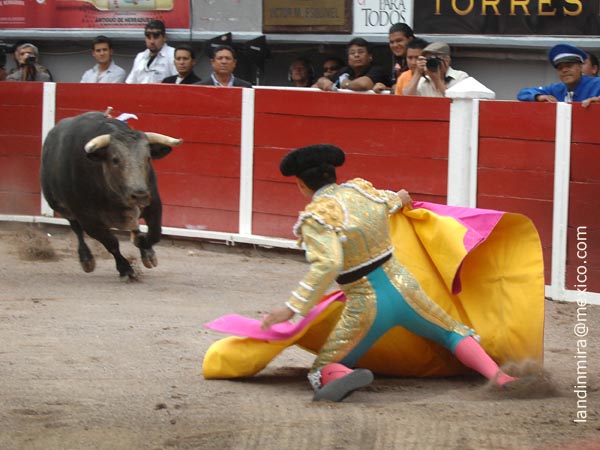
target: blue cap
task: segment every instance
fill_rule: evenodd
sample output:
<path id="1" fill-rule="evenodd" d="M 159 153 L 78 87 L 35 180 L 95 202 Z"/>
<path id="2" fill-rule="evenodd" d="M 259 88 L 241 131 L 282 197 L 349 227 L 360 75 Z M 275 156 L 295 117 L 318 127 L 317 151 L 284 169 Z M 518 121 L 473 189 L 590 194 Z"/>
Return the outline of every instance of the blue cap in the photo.
<path id="1" fill-rule="evenodd" d="M 583 63 L 588 56 L 586 52 L 578 48 L 568 44 L 558 44 L 550 49 L 549 54 L 549 59 L 552 65 L 556 68 L 560 63 L 567 62 L 574 62 Z"/>

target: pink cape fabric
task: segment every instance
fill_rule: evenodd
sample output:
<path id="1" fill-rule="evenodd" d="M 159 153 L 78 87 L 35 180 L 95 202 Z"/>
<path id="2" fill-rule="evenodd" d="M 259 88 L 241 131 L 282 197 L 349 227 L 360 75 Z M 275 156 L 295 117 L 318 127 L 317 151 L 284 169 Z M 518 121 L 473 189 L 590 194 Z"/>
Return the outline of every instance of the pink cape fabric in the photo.
<path id="1" fill-rule="evenodd" d="M 426 209 L 440 216 L 451 217 L 466 227 L 467 231 L 463 239 L 463 243 L 467 252 L 468 253 L 487 238 L 496 226 L 504 214 L 503 212 L 492 210 L 452 206 L 426 202 L 421 202 L 415 201 L 413 204 L 413 209 L 421 208 Z"/>
<path id="2" fill-rule="evenodd" d="M 311 310 L 309 314 L 296 324 L 289 322 L 279 323 L 267 330 L 261 330 L 261 321 L 234 314 L 226 315 L 203 325 L 206 327 L 215 331 L 226 333 L 237 336 L 246 337 L 268 341 L 279 341 L 286 340 L 294 336 L 310 324 L 310 322 L 329 306 L 333 301 L 345 301 L 345 295 L 340 291 L 336 291 L 323 299 Z"/>

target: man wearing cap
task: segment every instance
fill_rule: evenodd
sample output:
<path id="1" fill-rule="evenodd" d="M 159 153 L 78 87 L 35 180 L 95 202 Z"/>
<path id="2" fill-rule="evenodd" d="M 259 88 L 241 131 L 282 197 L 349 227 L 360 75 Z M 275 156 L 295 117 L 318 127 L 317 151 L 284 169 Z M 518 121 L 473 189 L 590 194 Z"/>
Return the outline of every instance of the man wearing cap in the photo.
<path id="1" fill-rule="evenodd" d="M 444 97 L 446 89 L 469 77 L 466 72 L 453 69 L 450 64 L 451 64 L 450 48 L 448 44 L 441 42 L 435 42 L 426 46 L 423 50 L 422 55 L 418 58 L 414 76 L 419 79 L 418 83 L 413 84 L 404 90 L 404 95 L 413 95 L 431 97 Z"/>
<path id="2" fill-rule="evenodd" d="M 588 55 L 583 50 L 568 44 L 558 44 L 551 48 L 548 56 L 550 62 L 556 69 L 560 82 L 545 86 L 525 88 L 521 89 L 517 95 L 517 99 L 523 101 L 554 102 L 580 102 L 600 96 L 600 78 L 583 75 L 583 64 Z M 597 100 L 589 100 L 583 106 L 587 106 L 590 101 L 599 101 Z"/>
<path id="3" fill-rule="evenodd" d="M 411 197 L 404 189 L 397 192 L 376 189 L 370 182 L 359 178 L 337 185 L 336 168 L 345 162 L 345 154 L 340 148 L 326 144 L 317 144 L 297 149 L 287 154 L 280 163 L 280 171 L 285 176 L 295 176 L 298 188 L 311 201 L 300 215 L 293 230 L 305 248 L 310 270 L 300 282 L 284 306 L 274 308 L 263 318 L 262 329 L 291 319 L 296 313 L 305 317 L 318 302 L 334 280 L 338 283 L 346 296 L 346 304 L 337 323 L 319 352 L 308 375 L 316 400 L 340 401 L 355 390 L 373 382 L 373 374 L 367 369 L 352 369 L 375 342 L 394 326 L 401 326 L 418 335 L 434 341 L 450 350 L 461 362 L 502 386 L 516 380 L 500 370 L 480 345 L 472 330 L 453 319 L 424 292 L 416 279 L 394 256 L 388 216 L 405 207 L 410 207 Z"/>
<path id="4" fill-rule="evenodd" d="M 174 53 L 175 49 L 166 43 L 167 40 L 165 26 L 163 22 L 159 20 L 151 20 L 146 24 L 144 32 L 145 36 L 146 50 L 137 54 L 133 64 L 132 69 L 125 82 L 131 84 L 161 83 L 163 79 L 179 74 L 175 65 L 175 57 Z"/>

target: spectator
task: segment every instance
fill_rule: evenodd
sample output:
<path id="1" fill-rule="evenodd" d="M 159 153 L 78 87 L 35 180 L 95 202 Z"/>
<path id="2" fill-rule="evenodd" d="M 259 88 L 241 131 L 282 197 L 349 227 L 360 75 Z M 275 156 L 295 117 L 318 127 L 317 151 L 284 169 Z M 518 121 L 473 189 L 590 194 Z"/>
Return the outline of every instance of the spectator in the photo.
<path id="1" fill-rule="evenodd" d="M 585 60 L 583 66 L 583 74 L 588 76 L 597 77 L 599 70 L 599 61 L 596 55 L 588 52 L 588 56 Z"/>
<path id="2" fill-rule="evenodd" d="M 379 93 L 385 90 L 390 90 L 393 92 L 398 79 L 402 73 L 408 72 L 408 67 L 406 58 L 408 45 L 414 38 L 414 33 L 411 27 L 404 23 L 394 23 L 389 30 L 389 46 L 393 56 L 393 65 L 391 75 L 391 82 L 390 87 L 386 86 L 381 83 L 377 83 L 373 88 L 374 92 Z"/>
<path id="3" fill-rule="evenodd" d="M 48 69 L 38 63 L 39 52 L 36 46 L 30 43 L 23 43 L 16 48 L 15 53 L 17 68 L 8 75 L 6 79 L 9 81 L 53 81 L 52 77 Z"/>
<path id="4" fill-rule="evenodd" d="M 192 47 L 186 44 L 183 44 L 175 48 L 174 57 L 175 65 L 179 74 L 164 78 L 162 83 L 179 84 L 194 84 L 200 82 L 201 78 L 196 75 L 193 70 L 196 63 L 195 53 Z"/>
<path id="5" fill-rule="evenodd" d="M 92 42 L 92 56 L 96 59 L 97 63 L 94 67 L 86 71 L 81 78 L 81 83 L 123 83 L 127 75 L 124 69 L 119 66 L 112 60 L 113 54 L 112 40 L 105 36 L 99 35 Z"/>
<path id="6" fill-rule="evenodd" d="M 237 57 L 234 49 L 227 45 L 220 45 L 215 48 L 213 52 L 213 56 L 210 61 L 213 71 L 211 74 L 209 79 L 194 84 L 214 86 L 237 87 L 244 87 L 251 88 L 252 84 L 242 79 L 235 77 L 233 73 L 237 64 Z"/>
<path id="7" fill-rule="evenodd" d="M 463 71 L 456 70 L 451 67 L 451 54 L 449 45 L 442 42 L 433 42 L 423 49 L 422 56 L 418 57 L 415 71 L 413 75 L 418 77 L 418 83 L 406 87 L 403 91 L 404 95 L 415 95 L 429 97 L 444 97 L 446 89 L 469 77 L 467 73 Z"/>
<path id="8" fill-rule="evenodd" d="M 419 81 L 419 77 L 415 77 L 413 76 L 416 69 L 418 58 L 423 54 L 423 49 L 427 47 L 429 43 L 423 39 L 415 37 L 408 43 L 406 60 L 409 69 L 400 75 L 395 86 L 395 95 L 404 95 L 403 89 L 415 89 Z"/>
<path id="9" fill-rule="evenodd" d="M 306 58 L 300 57 L 291 62 L 289 67 L 288 76 L 288 81 L 291 82 L 293 87 L 311 87 L 314 82 L 314 69 L 311 62 Z"/>
<path id="10" fill-rule="evenodd" d="M 581 102 L 587 99 L 594 98 L 600 96 L 600 78 L 583 75 L 583 64 L 588 55 L 583 51 L 578 48 L 568 44 L 558 44 L 550 49 L 548 57 L 550 62 L 556 69 L 560 82 L 545 86 L 525 88 L 521 89 L 517 95 L 517 99 L 523 101 L 552 102 Z M 591 100 L 582 106 L 586 106 L 598 100 Z"/>
<path id="11" fill-rule="evenodd" d="M 144 33 L 145 35 L 146 50 L 137 54 L 134 61 L 132 70 L 126 80 L 126 83 L 135 84 L 159 83 L 168 76 L 177 75 L 177 71 L 174 61 L 174 48 L 169 46 L 166 42 L 167 38 L 164 22 L 157 20 L 151 20 L 146 24 Z"/>
<path id="12" fill-rule="evenodd" d="M 347 89 L 355 91 L 367 91 L 372 90 L 376 83 L 382 83 L 387 87 L 390 82 L 389 77 L 381 67 L 373 64 L 373 58 L 369 43 L 364 38 L 354 38 L 347 44 L 348 65 L 342 69 L 338 75 L 333 77 L 320 77 L 317 81 L 314 86 L 326 91 L 333 91 L 338 89 Z"/>
<path id="13" fill-rule="evenodd" d="M 330 78 L 338 75 L 341 70 L 344 66 L 344 61 L 340 58 L 331 56 L 324 60 L 323 67 L 323 76 Z"/>
<path id="14" fill-rule="evenodd" d="M 389 30 L 389 47 L 392 52 L 394 60 L 392 75 L 392 86 L 396 84 L 397 80 L 401 74 L 409 70 L 407 62 L 407 54 L 408 44 L 415 38 L 414 33 L 411 27 L 405 23 L 394 23 Z"/>

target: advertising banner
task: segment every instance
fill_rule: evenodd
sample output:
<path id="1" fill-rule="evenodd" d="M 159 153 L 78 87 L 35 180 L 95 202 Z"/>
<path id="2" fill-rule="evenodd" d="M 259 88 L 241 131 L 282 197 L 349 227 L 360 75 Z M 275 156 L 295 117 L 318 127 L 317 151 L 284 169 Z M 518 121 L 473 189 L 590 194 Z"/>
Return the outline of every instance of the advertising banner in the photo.
<path id="1" fill-rule="evenodd" d="M 140 28 L 151 19 L 158 19 L 163 21 L 167 28 L 190 28 L 189 4 L 188 0 L 0 0 L 0 28 L 110 28 L 114 29 L 133 28 Z"/>
<path id="2" fill-rule="evenodd" d="M 353 30 L 355 34 L 387 34 L 391 25 L 400 22 L 405 23 L 412 27 L 413 23 L 413 0 L 354 0 L 353 5 Z"/>
<path id="3" fill-rule="evenodd" d="M 482 0 L 414 0 L 414 33 L 429 34 L 468 34 L 529 35 L 600 35 L 599 1 L 569 0 L 496 0 L 492 1 Z"/>
<path id="4" fill-rule="evenodd" d="M 263 32 L 290 33 L 346 33 L 351 32 L 351 13 L 349 8 L 351 0 L 263 0 Z"/>

